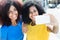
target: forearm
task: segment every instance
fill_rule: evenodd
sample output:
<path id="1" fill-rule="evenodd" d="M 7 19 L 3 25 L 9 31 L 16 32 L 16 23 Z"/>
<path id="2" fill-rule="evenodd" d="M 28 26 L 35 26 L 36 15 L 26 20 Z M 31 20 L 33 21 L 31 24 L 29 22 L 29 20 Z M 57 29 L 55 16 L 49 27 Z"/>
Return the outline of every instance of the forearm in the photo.
<path id="1" fill-rule="evenodd" d="M 58 26 L 60 25 L 54 25 L 53 28 L 52 32 L 55 33 L 59 32 L 58 31 Z"/>
<path id="2" fill-rule="evenodd" d="M 54 27 L 48 26 L 47 25 L 47 30 L 53 33 L 57 33 L 58 31 L 58 26 L 52 26 Z"/>
<path id="3" fill-rule="evenodd" d="M 50 21 L 51 19 L 50 24 L 51 25 L 52 25 L 52 29 L 50 28 L 51 26 L 49 26 L 48 29 L 50 29 L 51 32 L 56 33 L 57 33 L 59 29 L 58 30 L 59 25 L 58 21 L 55 17 L 55 16 L 49 14 L 50 16 Z"/>

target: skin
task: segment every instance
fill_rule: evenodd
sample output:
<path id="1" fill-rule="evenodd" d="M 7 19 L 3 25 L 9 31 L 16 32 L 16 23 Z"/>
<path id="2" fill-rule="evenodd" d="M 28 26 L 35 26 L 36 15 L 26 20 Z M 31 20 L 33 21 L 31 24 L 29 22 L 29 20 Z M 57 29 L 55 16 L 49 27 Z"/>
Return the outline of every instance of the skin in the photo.
<path id="1" fill-rule="evenodd" d="M 38 10 L 33 6 L 29 8 L 30 12 L 29 14 L 29 18 L 34 22 L 35 22 L 35 18 L 34 17 L 38 15 Z"/>
<path id="2" fill-rule="evenodd" d="M 18 12 L 16 8 L 12 5 L 9 10 L 9 14 L 8 15 L 11 20 L 12 24 L 12 25 L 16 25 L 18 23 L 16 21 L 18 16 Z"/>
<path id="3" fill-rule="evenodd" d="M 49 14 L 42 14 L 45 15 L 49 15 L 51 20 L 50 24 L 48 25 L 47 25 L 47 31 L 54 32 L 52 33 L 57 33 L 58 31 L 58 23 L 56 19 L 53 15 Z M 35 22 L 35 18 L 34 17 L 38 15 L 38 11 L 35 6 L 32 6 L 28 9 L 30 10 L 29 17 L 31 19 L 34 24 Z M 25 26 L 27 25 L 23 23 L 24 26 L 23 25 L 23 29 L 26 33 L 28 29 L 24 27 L 27 27 Z M 53 29 L 52 29 L 48 27 L 50 25 L 53 25 Z"/>

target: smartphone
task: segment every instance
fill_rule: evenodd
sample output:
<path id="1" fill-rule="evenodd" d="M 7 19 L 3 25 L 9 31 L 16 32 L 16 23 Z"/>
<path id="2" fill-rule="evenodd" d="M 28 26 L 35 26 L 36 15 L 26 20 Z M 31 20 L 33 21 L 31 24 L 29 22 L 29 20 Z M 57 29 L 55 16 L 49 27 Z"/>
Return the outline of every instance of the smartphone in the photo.
<path id="1" fill-rule="evenodd" d="M 45 24 L 50 23 L 50 16 L 48 15 L 37 15 L 39 16 L 35 16 L 35 23 L 38 24 Z"/>

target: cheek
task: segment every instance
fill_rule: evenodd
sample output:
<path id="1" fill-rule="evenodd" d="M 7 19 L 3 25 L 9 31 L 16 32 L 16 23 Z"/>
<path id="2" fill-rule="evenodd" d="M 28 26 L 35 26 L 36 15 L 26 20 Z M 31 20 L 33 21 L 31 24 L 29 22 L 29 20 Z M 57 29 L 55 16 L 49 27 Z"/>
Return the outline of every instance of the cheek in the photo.
<path id="1" fill-rule="evenodd" d="M 17 13 L 19 12 L 15 11 L 16 14 L 19 14 Z"/>
<path id="2" fill-rule="evenodd" d="M 39 15 L 38 11 L 37 13 L 36 11 L 36 16 Z"/>
<path id="3" fill-rule="evenodd" d="M 16 16 L 18 17 L 18 13 Z"/>
<path id="4" fill-rule="evenodd" d="M 18 16 L 18 12 L 16 10 L 15 15 Z"/>
<path id="5" fill-rule="evenodd" d="M 29 18 L 31 19 L 31 14 L 29 14 Z"/>
<path id="6" fill-rule="evenodd" d="M 9 14 L 9 18 L 12 18 L 12 14 Z"/>
<path id="7" fill-rule="evenodd" d="M 32 14 L 30 14 L 29 17 L 31 20 L 34 20 L 34 18 Z"/>

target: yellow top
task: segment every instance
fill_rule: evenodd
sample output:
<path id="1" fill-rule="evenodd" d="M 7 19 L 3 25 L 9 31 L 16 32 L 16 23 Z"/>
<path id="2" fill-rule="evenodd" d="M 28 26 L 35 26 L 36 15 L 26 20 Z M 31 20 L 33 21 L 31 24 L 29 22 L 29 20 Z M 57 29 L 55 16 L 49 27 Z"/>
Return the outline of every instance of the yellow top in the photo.
<path id="1" fill-rule="evenodd" d="M 48 33 L 47 28 L 45 24 L 40 24 L 42 25 L 37 25 L 33 26 L 29 25 L 26 27 L 28 28 L 27 35 L 27 40 L 48 40 L 49 35 L 49 31 Z"/>

